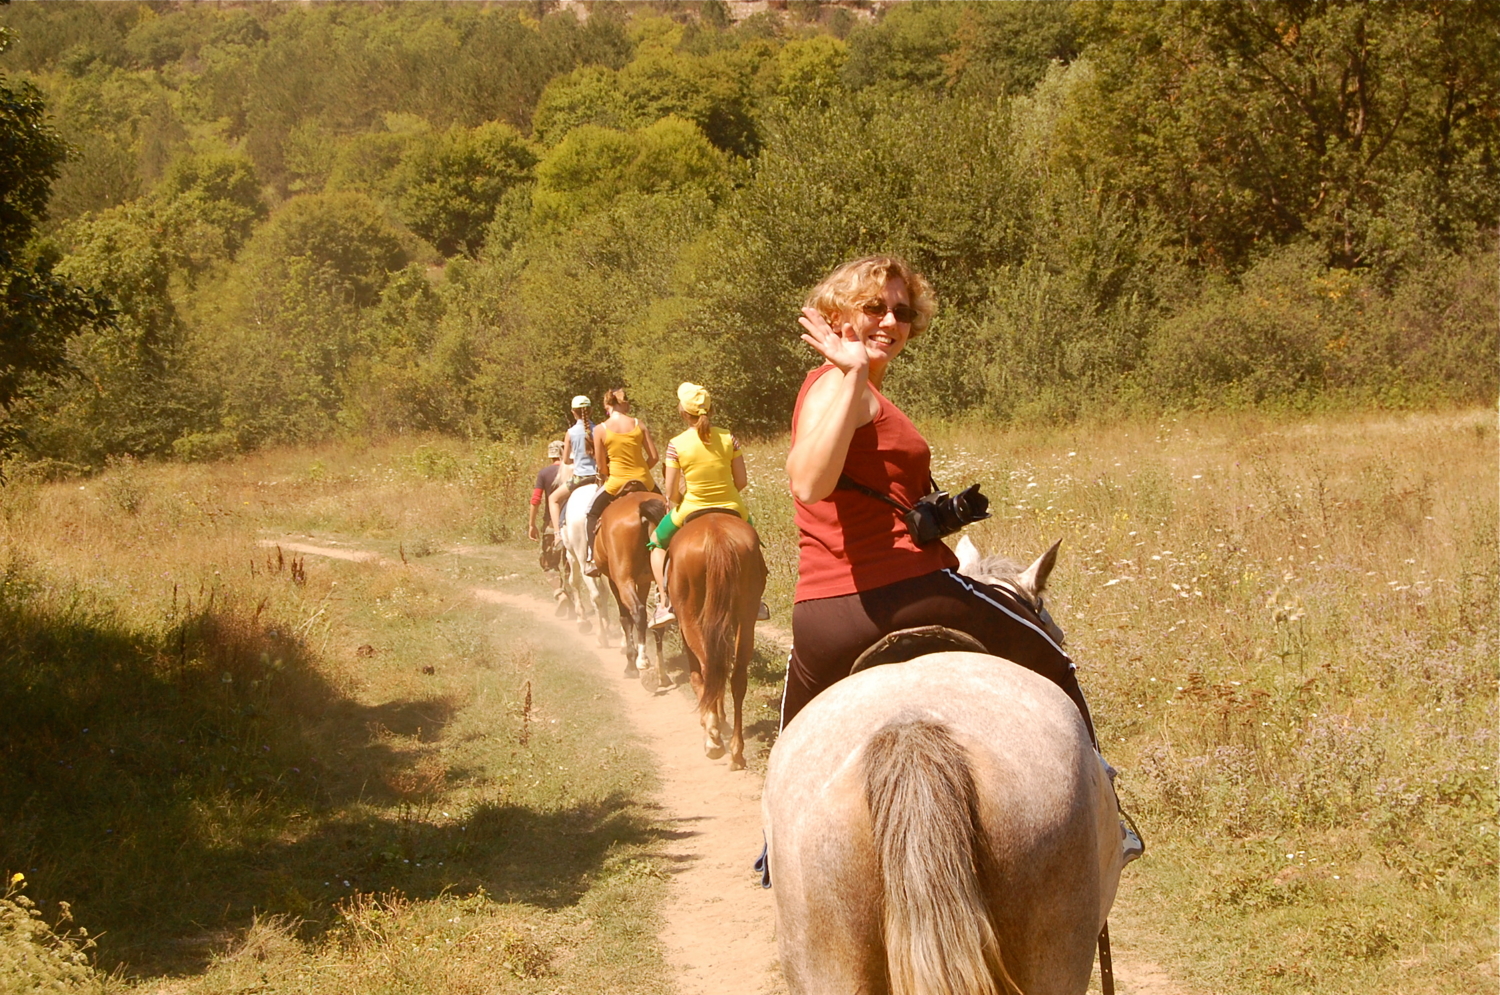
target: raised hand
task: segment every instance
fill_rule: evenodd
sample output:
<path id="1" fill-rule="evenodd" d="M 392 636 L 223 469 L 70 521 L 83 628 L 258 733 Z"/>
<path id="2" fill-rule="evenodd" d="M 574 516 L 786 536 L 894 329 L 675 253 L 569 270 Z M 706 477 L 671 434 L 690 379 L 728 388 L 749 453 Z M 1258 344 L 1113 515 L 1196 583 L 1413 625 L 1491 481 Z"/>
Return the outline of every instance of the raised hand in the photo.
<path id="1" fill-rule="evenodd" d="M 847 373 L 868 368 L 869 358 L 864 339 L 854 325 L 842 321 L 837 331 L 817 309 L 804 307 L 798 321 L 806 330 L 800 338 L 821 354 L 843 373 Z"/>

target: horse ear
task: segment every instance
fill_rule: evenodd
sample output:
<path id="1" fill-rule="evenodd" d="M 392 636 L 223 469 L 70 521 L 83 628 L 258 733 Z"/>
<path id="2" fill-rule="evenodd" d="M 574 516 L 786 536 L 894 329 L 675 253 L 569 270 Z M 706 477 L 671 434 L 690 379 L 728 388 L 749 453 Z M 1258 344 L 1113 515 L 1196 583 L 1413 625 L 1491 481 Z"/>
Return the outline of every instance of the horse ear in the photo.
<path id="1" fill-rule="evenodd" d="M 982 557 L 977 547 L 966 534 L 959 541 L 955 551 L 959 561 L 958 572 L 967 574 L 970 567 L 974 566 Z"/>
<path id="2" fill-rule="evenodd" d="M 1041 595 L 1056 561 L 1056 556 L 1061 544 L 1061 538 L 1043 554 L 1022 573 L 1018 579 L 1020 585 L 1034 596 Z"/>

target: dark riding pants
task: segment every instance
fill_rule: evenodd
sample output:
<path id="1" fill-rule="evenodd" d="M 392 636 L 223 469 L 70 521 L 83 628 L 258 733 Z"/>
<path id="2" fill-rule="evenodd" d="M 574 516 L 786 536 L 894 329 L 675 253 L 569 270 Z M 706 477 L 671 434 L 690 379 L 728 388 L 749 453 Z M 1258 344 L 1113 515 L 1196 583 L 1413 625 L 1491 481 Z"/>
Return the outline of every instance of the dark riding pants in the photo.
<path id="1" fill-rule="evenodd" d="M 973 580 L 950 570 L 943 570 L 852 595 L 797 602 L 793 610 L 793 644 L 782 705 L 782 728 L 819 692 L 847 676 L 856 657 L 881 637 L 899 629 L 936 624 L 962 631 L 976 637 L 990 651 L 1052 680 L 1074 701 L 1093 737 L 1093 723 L 1077 680 L 1073 662 L 1045 633 L 1036 614 L 1010 591 Z"/>

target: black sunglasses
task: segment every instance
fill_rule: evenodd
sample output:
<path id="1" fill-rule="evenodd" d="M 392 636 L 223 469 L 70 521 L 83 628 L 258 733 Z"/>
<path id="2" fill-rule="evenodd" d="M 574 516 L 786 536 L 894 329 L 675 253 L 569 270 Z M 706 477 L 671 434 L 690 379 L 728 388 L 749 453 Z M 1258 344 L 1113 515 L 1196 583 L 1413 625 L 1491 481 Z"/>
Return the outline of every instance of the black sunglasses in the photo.
<path id="1" fill-rule="evenodd" d="M 878 300 L 872 300 L 859 305 L 859 310 L 872 317 L 883 317 L 888 311 L 893 314 L 898 322 L 905 324 L 909 324 L 916 320 L 919 314 L 917 310 L 906 304 L 897 304 L 891 307 Z"/>

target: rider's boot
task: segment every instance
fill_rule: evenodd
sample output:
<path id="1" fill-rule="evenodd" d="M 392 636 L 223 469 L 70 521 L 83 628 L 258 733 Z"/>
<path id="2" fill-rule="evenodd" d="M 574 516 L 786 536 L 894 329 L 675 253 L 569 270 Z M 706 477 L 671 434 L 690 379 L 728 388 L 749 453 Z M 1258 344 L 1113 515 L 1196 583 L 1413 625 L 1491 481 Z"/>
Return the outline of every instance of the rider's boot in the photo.
<path id="1" fill-rule="evenodd" d="M 600 571 L 594 560 L 594 548 L 597 532 L 604 508 L 613 501 L 615 496 L 601 488 L 587 512 L 585 526 L 587 541 L 587 550 L 583 570 L 585 575 L 591 577 L 600 577 Z"/>

